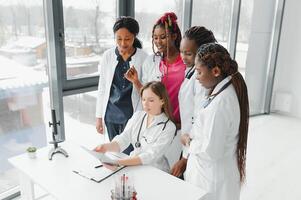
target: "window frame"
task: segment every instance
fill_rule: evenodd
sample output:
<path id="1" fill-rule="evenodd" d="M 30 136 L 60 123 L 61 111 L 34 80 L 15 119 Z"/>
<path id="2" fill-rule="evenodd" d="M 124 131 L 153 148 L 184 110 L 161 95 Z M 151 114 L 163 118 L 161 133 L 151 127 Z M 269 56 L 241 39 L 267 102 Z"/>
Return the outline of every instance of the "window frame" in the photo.
<path id="1" fill-rule="evenodd" d="M 87 92 L 97 90 L 98 84 L 99 76 L 94 76 L 82 78 L 77 78 L 68 80 L 66 74 L 65 40 L 64 35 L 63 0 L 43 0 L 47 47 L 47 59 L 49 70 L 49 77 L 51 104 L 51 108 L 55 109 L 57 114 L 56 118 L 61 123 L 58 129 L 59 139 L 65 141 L 64 122 L 64 116 L 63 97 L 65 96 Z M 278 0 L 276 4 L 272 33 L 271 43 L 269 51 L 268 66 L 268 72 L 265 87 L 266 96 L 264 98 L 264 113 L 270 113 L 270 109 L 273 87 L 275 73 L 278 54 L 279 44 L 285 4 L 285 0 Z M 233 0 L 232 4 L 231 19 L 228 48 L 232 56 L 235 57 L 240 14 L 241 0 Z M 116 0 L 117 3 L 116 16 L 130 16 L 134 17 L 135 13 L 135 0 Z M 191 27 L 193 0 L 183 0 L 182 32 Z M 9 199 L 20 195 L 19 187 L 16 187 L 5 199 Z"/>

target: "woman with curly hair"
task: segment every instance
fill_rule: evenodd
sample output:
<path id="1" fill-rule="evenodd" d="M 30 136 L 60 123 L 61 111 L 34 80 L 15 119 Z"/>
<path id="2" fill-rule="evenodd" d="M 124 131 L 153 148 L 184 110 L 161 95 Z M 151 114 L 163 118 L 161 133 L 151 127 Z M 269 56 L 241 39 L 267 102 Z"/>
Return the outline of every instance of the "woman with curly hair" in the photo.
<path id="1" fill-rule="evenodd" d="M 133 113 L 141 107 L 140 102 L 139 91 L 134 88 L 132 83 L 125 79 L 124 75 L 131 66 L 135 66 L 137 69 L 137 76 L 141 77 L 141 67 L 147 55 L 142 49 L 142 45 L 137 36 L 139 32 L 139 24 L 134 18 L 128 17 L 119 17 L 116 21 L 113 27 L 113 31 L 115 38 L 116 46 L 104 52 L 99 68 L 100 70 L 99 82 L 96 107 L 96 129 L 98 133 L 103 134 L 107 131 L 110 142 L 114 137 L 122 132 L 126 125 L 128 120 L 132 117 Z M 130 147 L 123 152 L 128 154 L 132 151 L 133 147 Z"/>

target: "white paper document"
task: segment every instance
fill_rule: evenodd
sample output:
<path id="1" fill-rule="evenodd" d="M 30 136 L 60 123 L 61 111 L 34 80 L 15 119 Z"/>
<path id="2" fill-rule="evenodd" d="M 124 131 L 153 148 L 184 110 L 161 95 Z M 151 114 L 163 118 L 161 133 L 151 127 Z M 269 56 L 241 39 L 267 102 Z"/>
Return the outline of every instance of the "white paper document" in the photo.
<path id="1" fill-rule="evenodd" d="M 90 150 L 83 146 L 81 146 L 82 148 L 83 149 L 88 152 L 88 153 L 92 155 L 103 163 L 107 164 L 116 165 L 117 165 L 117 160 L 122 159 L 128 157 L 127 155 L 122 153 L 112 152 L 101 153 L 91 150 Z"/>
<path id="2" fill-rule="evenodd" d="M 119 167 L 115 170 L 113 171 L 101 165 L 96 168 L 97 167 L 90 165 L 92 166 L 88 166 L 79 168 L 74 168 L 73 172 L 83 177 L 87 178 L 96 182 L 100 182 L 121 170 L 125 167 Z M 113 165 L 117 165 L 117 160 L 120 159 L 128 157 L 126 154 L 121 153 L 109 152 L 104 154 L 104 153 L 95 152 L 95 151 L 85 148 L 87 147 L 81 146 L 82 150 L 83 149 L 91 155 L 92 155 L 101 162 L 107 164 Z"/>

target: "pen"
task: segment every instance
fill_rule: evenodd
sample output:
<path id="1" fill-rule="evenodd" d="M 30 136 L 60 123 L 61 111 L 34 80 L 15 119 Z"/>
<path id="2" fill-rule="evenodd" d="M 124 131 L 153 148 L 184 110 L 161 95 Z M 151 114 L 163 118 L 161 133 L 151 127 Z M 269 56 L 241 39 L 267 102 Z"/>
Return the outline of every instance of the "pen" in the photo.
<path id="1" fill-rule="evenodd" d="M 122 194 L 124 198 L 125 196 L 125 174 L 123 174 L 122 181 Z"/>
<path id="2" fill-rule="evenodd" d="M 98 168 L 103 167 L 102 163 L 101 165 L 98 165 L 93 168 Z"/>

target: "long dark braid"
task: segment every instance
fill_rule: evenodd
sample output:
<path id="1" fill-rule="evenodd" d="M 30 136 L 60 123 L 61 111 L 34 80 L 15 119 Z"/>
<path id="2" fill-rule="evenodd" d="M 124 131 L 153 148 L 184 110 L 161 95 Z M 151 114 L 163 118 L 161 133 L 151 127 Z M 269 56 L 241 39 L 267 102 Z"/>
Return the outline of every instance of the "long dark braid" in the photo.
<path id="1" fill-rule="evenodd" d="M 183 39 L 184 38 L 186 38 L 190 40 L 194 40 L 197 46 L 199 47 L 204 44 L 208 43 L 212 43 L 216 42 L 216 40 L 212 31 L 209 30 L 202 26 L 194 26 L 190 28 L 184 33 Z"/>
<path id="2" fill-rule="evenodd" d="M 246 175 L 245 169 L 246 167 L 246 162 L 247 140 L 248 136 L 249 116 L 249 104 L 247 88 L 246 84 L 241 74 L 238 70 L 238 65 L 236 61 L 231 58 L 227 50 L 222 46 L 218 44 L 214 43 L 208 43 L 210 44 L 205 44 L 201 46 L 198 50 L 198 55 L 200 59 L 208 68 L 218 67 L 221 69 L 223 77 L 231 76 L 231 81 L 237 95 L 238 101 L 239 101 L 240 113 L 239 136 L 237 144 L 236 154 L 240 175 L 240 179 L 241 183 L 244 182 Z"/>

